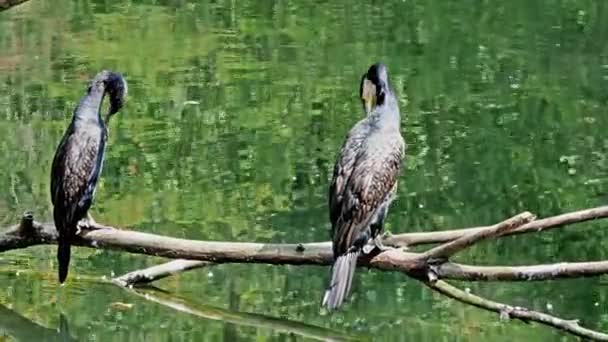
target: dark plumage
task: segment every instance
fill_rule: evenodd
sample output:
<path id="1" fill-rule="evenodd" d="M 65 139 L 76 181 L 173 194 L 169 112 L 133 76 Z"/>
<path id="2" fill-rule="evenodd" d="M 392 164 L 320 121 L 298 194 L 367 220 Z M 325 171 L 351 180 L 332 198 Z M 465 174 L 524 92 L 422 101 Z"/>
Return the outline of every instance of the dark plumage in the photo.
<path id="1" fill-rule="evenodd" d="M 106 126 L 111 116 L 121 109 L 127 90 L 127 84 L 120 74 L 108 71 L 103 71 L 96 75 L 88 88 L 87 93 L 81 100 L 74 112 L 72 120 L 65 133 L 56 151 L 52 165 L 51 174 L 51 199 L 54 206 L 53 214 L 55 225 L 59 233 L 57 257 L 59 265 L 59 280 L 62 284 L 67 277 L 70 258 L 70 244 L 76 234 L 78 222 L 86 217 L 92 203 L 99 175 L 100 175 L 104 158 L 104 151 L 107 138 L 107 131 Z M 105 123 L 101 116 L 101 107 L 105 94 L 109 94 L 110 104 Z"/>
<path id="2" fill-rule="evenodd" d="M 383 64 L 373 64 L 361 79 L 360 94 L 367 117 L 356 124 L 350 131 L 337 159 L 329 191 L 329 205 L 332 234 L 334 261 L 330 284 L 324 296 L 322 305 L 331 310 L 338 308 L 349 294 L 358 257 L 370 238 L 376 238 L 382 229 L 383 223 L 396 190 L 398 178 L 405 149 L 405 144 L 400 132 L 400 114 L 397 100 L 389 86 L 386 68 Z"/>

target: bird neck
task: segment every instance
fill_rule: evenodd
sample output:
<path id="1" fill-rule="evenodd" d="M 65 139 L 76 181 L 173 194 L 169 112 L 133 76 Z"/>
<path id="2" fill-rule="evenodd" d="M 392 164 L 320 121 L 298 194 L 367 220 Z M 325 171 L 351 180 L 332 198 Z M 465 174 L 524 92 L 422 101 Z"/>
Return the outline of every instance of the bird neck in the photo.
<path id="1" fill-rule="evenodd" d="M 103 126 L 104 124 L 101 115 L 101 108 L 103 100 L 105 96 L 105 90 L 93 87 L 89 90 L 88 94 L 83 97 L 80 102 L 74 113 L 74 117 L 73 119 L 76 126 L 93 124 Z"/>
<path id="2" fill-rule="evenodd" d="M 376 107 L 371 113 L 370 111 L 369 117 L 379 128 L 384 129 L 393 129 L 400 130 L 400 113 L 396 98 L 391 94 L 387 94 L 385 102 L 381 105 Z"/>

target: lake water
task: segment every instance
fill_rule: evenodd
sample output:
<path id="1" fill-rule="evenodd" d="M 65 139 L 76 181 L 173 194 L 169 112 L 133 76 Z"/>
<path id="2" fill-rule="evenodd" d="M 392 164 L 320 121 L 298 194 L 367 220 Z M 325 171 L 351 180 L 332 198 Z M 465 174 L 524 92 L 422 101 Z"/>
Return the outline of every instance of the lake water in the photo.
<path id="1" fill-rule="evenodd" d="M 373 61 L 384 61 L 401 103 L 403 132 L 409 148 L 398 196 L 388 217 L 387 229 L 393 232 L 435 230 L 491 224 L 528 209 L 541 217 L 604 204 L 608 198 L 608 43 L 608 1 L 375 1 L 364 3 L 338 1 L 34 0 L 0 13 L 0 220 L 3 227 L 16 223 L 23 212 L 30 209 L 42 221 L 50 221 L 49 177 L 51 160 L 71 114 L 89 79 L 104 67 L 123 72 L 129 83 L 128 105 L 113 119 L 103 174 L 91 212 L 98 222 L 149 232 L 193 239 L 271 242 L 303 242 L 328 240 L 329 232 L 326 195 L 333 162 L 349 128 L 363 116 L 358 98 L 359 77 Z M 116 252 L 75 248 L 67 285 L 58 287 L 54 246 L 37 246 L 0 255 L 0 331 L 7 340 L 27 341 L 48 340 L 137 341 L 245 340 L 268 341 L 363 339 L 402 341 L 549 341 L 573 339 L 540 325 L 500 321 L 498 316 L 439 296 L 405 275 L 359 269 L 351 301 L 333 316 L 320 313 L 319 304 L 328 276 L 328 267 L 307 266 L 219 265 L 171 277 L 154 284 L 166 291 L 147 298 L 105 283 L 101 279 L 158 263 L 163 259 Z M 580 320 L 587 327 L 608 331 L 608 287 L 604 278 L 534 283 L 454 283 L 493 299 Z M 570 229 L 480 244 L 456 259 L 466 263 L 511 265 L 608 259 L 605 223 L 598 221 Z M 190 312 L 177 311 L 168 302 L 188 304 Z"/>

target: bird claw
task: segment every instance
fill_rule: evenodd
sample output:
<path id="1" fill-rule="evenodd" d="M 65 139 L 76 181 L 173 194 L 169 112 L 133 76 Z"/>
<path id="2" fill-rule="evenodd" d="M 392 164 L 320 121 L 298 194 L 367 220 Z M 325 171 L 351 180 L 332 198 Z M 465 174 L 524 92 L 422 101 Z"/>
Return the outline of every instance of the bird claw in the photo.
<path id="1" fill-rule="evenodd" d="M 391 247 L 385 246 L 382 242 L 382 236 L 378 235 L 380 236 L 375 237 L 373 241 L 376 248 L 380 250 L 382 252 L 392 249 Z"/>
<path id="2" fill-rule="evenodd" d="M 370 254 L 374 249 L 378 249 L 380 253 L 391 249 L 393 248 L 383 245 L 381 236 L 377 236 L 369 243 L 363 246 L 362 250 L 365 255 Z"/>
<path id="3" fill-rule="evenodd" d="M 371 253 L 375 247 L 375 245 L 371 244 L 367 244 L 363 246 L 362 250 L 363 254 L 367 255 Z"/>
<path id="4" fill-rule="evenodd" d="M 79 221 L 76 226 L 76 230 L 75 235 L 80 235 L 82 231 L 84 225 L 85 227 L 86 223 L 87 222 Z"/>
<path id="5" fill-rule="evenodd" d="M 87 213 L 87 218 L 86 220 L 89 226 L 93 226 L 97 225 L 97 223 L 93 218 L 90 213 Z"/>
<path id="6" fill-rule="evenodd" d="M 89 228 L 97 225 L 96 221 L 93 218 L 90 214 L 87 214 L 87 217 L 79 221 L 76 226 L 76 235 L 80 235 L 82 233 L 83 229 Z"/>

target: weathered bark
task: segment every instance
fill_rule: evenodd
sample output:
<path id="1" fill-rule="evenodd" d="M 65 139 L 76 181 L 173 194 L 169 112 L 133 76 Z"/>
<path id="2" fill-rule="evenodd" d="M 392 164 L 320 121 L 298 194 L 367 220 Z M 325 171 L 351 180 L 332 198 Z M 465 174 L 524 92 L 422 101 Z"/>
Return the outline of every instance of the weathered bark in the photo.
<path id="1" fill-rule="evenodd" d="M 445 279 L 476 281 L 521 281 L 594 276 L 608 273 L 608 261 L 522 266 L 478 266 L 453 263 L 448 259 L 453 255 L 483 240 L 510 235 L 545 231 L 554 228 L 608 216 L 608 207 L 598 207 L 534 221 L 533 214 L 525 212 L 492 226 L 436 232 L 399 234 L 384 237 L 384 243 L 395 246 L 443 243 L 422 253 L 409 252 L 401 248 L 395 248 L 361 257 L 357 265 L 388 271 L 400 271 L 422 282 L 434 290 L 447 296 L 475 306 L 511 317 L 534 321 L 586 338 L 604 340 L 607 335 L 580 327 L 577 323 L 541 313 L 490 301 L 465 293 L 440 280 Z M 135 253 L 178 259 L 164 264 L 126 274 L 113 280 L 114 284 L 124 287 L 150 282 L 174 274 L 215 263 L 252 263 L 309 265 L 330 265 L 333 260 L 330 242 L 290 244 L 270 244 L 258 243 L 195 241 L 126 230 L 96 224 L 84 228 L 75 241 L 74 245 L 96 248 L 120 250 Z M 54 225 L 35 222 L 30 214 L 25 214 L 21 223 L 6 230 L 0 237 L 0 252 L 42 244 L 56 243 L 57 235 Z"/>
<path id="2" fill-rule="evenodd" d="M 552 229 L 564 227 L 572 224 L 604 218 L 608 218 L 608 205 L 599 207 L 581 210 L 554 216 L 536 220 L 522 226 L 509 232 L 504 235 L 515 235 L 540 232 Z M 448 230 L 428 229 L 430 231 L 389 235 L 384 237 L 383 242 L 385 245 L 396 246 L 412 246 L 448 242 L 459 238 L 466 234 L 482 230 L 488 228 L 486 225 L 480 227 Z"/>
<path id="3" fill-rule="evenodd" d="M 205 261 L 179 259 L 144 269 L 131 272 L 115 278 L 113 280 L 117 285 L 125 287 L 130 287 L 134 285 L 138 285 L 145 284 L 168 277 L 172 275 L 197 268 L 199 268 L 213 264 Z"/>

